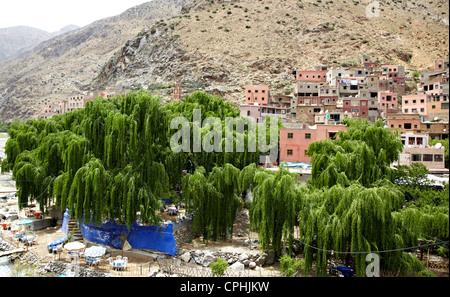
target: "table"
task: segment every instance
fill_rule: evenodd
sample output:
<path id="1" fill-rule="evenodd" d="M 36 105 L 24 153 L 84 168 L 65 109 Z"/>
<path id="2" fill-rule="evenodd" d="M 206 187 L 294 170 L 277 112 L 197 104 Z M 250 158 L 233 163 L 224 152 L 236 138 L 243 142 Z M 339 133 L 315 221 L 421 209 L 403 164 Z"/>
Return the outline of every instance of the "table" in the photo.
<path id="1" fill-rule="evenodd" d="M 125 262 L 124 260 L 114 260 L 113 263 L 113 269 L 116 268 L 119 270 L 124 266 Z"/>
<path id="2" fill-rule="evenodd" d="M 23 243 L 28 243 L 30 245 L 34 244 L 32 243 L 35 242 L 35 237 L 31 235 L 26 235 L 28 236 L 23 236 L 21 239 Z"/>
<path id="3" fill-rule="evenodd" d="M 177 212 L 177 211 L 176 207 L 168 207 L 167 210 L 170 215 L 172 214 L 176 214 Z"/>
<path id="4" fill-rule="evenodd" d="M 98 258 L 89 257 L 85 257 L 85 260 L 88 266 L 90 266 L 94 264 L 98 261 Z"/>

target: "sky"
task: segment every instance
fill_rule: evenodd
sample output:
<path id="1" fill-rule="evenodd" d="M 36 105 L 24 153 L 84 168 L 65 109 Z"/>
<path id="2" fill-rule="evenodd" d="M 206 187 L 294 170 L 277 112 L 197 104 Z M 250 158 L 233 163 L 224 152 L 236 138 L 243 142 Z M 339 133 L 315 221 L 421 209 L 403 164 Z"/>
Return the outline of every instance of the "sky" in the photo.
<path id="1" fill-rule="evenodd" d="M 117 15 L 134 6 L 150 1 L 152 0 L 0 0 L 0 28 L 4 28 L 18 26 L 28 26 L 40 29 L 49 32 L 55 32 L 68 25 L 75 25 L 83 27 L 103 18 Z"/>

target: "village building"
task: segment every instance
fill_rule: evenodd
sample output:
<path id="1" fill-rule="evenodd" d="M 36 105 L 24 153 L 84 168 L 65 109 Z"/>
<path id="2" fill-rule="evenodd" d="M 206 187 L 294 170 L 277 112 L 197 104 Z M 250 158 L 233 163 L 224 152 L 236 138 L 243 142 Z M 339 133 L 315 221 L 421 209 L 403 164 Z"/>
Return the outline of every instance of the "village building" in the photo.
<path id="1" fill-rule="evenodd" d="M 316 141 L 334 139 L 338 131 L 345 130 L 347 129 L 345 125 L 319 125 L 309 126 L 306 124 L 299 124 L 295 125 L 285 125 L 288 127 L 280 130 L 280 143 L 279 162 L 302 162 L 311 163 L 311 157 L 306 155 L 306 152 L 310 144 Z"/>
<path id="2" fill-rule="evenodd" d="M 266 105 L 269 103 L 270 97 L 270 93 L 269 86 L 267 85 L 247 85 L 245 88 L 245 104 L 250 104 L 257 103 L 260 105 Z"/>
<path id="3" fill-rule="evenodd" d="M 173 89 L 172 95 L 173 101 L 181 101 L 182 97 L 182 91 L 180 87 L 179 81 L 176 81 L 175 86 Z"/>
<path id="4" fill-rule="evenodd" d="M 419 114 L 423 117 L 427 117 L 427 94 L 416 94 L 414 95 L 404 95 L 402 98 L 402 113 L 407 114 Z"/>
<path id="5" fill-rule="evenodd" d="M 401 135 L 402 142 L 404 146 L 402 153 L 400 153 L 399 158 L 397 165 L 403 165 L 410 166 L 414 163 L 421 163 L 428 169 L 430 174 L 439 174 L 448 173 L 449 169 L 445 168 L 445 162 L 444 157 L 446 148 L 439 144 L 435 146 L 429 146 L 428 141 L 428 135 L 422 135 L 408 134 L 406 135 Z"/>

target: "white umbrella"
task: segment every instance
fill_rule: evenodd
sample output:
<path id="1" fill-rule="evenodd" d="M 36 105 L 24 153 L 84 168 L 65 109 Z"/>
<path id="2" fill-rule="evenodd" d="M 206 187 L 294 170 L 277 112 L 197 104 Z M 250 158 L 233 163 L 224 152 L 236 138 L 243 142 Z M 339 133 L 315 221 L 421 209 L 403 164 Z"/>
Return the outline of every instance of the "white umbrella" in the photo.
<path id="1" fill-rule="evenodd" d="M 91 258 L 95 258 L 102 257 L 106 252 L 106 248 L 98 246 L 94 246 L 87 248 L 84 253 L 85 257 Z"/>
<path id="2" fill-rule="evenodd" d="M 24 219 L 22 220 L 21 220 L 15 223 L 17 225 L 28 225 L 32 223 L 33 223 L 33 221 L 28 219 Z"/>
<path id="3" fill-rule="evenodd" d="M 82 243 L 78 241 L 73 241 L 75 242 L 70 242 L 65 245 L 64 244 L 64 249 L 65 249 L 70 252 L 80 251 L 81 250 L 85 248 L 85 245 Z"/>

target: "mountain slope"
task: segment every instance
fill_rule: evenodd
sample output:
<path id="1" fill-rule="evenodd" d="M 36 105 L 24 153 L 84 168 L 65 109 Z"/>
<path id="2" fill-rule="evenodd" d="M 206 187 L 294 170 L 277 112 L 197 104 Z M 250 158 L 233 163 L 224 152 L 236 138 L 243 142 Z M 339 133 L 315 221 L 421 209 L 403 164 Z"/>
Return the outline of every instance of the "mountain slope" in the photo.
<path id="1" fill-rule="evenodd" d="M 15 116 L 26 118 L 37 112 L 36 103 L 44 98 L 60 99 L 78 92 L 120 86 L 138 88 L 163 89 L 158 91 L 164 99 L 170 100 L 170 86 L 179 80 L 184 91 L 203 89 L 222 96 L 227 100 L 237 102 L 241 100 L 243 87 L 247 84 L 269 84 L 273 93 L 280 93 L 292 87 L 292 69 L 311 69 L 316 65 L 329 65 L 337 68 L 341 63 L 353 61 L 358 64 L 363 53 L 382 63 L 393 63 L 406 66 L 407 71 L 428 69 L 435 59 L 448 59 L 448 1 L 381 1 L 380 17 L 367 18 L 365 10 L 370 1 L 280 0 L 252 0 L 230 1 L 208 0 L 156 0 L 129 10 L 117 17 L 103 20 L 59 38 L 44 42 L 33 50 L 28 57 L 0 72 L 0 118 L 10 119 Z"/>
<path id="2" fill-rule="evenodd" d="M 192 0 L 154 0 L 128 10 L 117 16 L 100 20 L 80 29 L 47 40 L 16 58 L 0 63 L 0 121 L 10 120 L 15 117 L 25 119 L 31 117 L 40 111 L 40 104 L 44 98 L 51 102 L 57 102 L 71 95 L 85 91 L 98 71 L 109 59 L 114 52 L 118 50 L 144 28 L 152 26 L 158 20 L 179 14 L 182 6 Z"/>
<path id="3" fill-rule="evenodd" d="M 18 27 L 0 28 L 0 61 L 8 58 L 12 56 L 23 49 L 27 49 L 32 47 L 49 38 L 50 38 L 51 34 L 45 31 L 38 29 L 30 27 L 24 26 L 16 26 Z"/>
<path id="4" fill-rule="evenodd" d="M 156 84 L 171 85 L 178 79 L 187 91 L 193 85 L 223 96 L 228 100 L 239 102 L 242 97 L 242 89 L 247 84 L 270 84 L 271 91 L 281 93 L 292 85 L 292 69 L 311 69 L 316 65 L 328 65 L 337 67 L 344 62 L 359 63 L 361 57 L 365 54 L 382 63 L 394 63 L 406 66 L 407 71 L 428 69 L 435 59 L 448 58 L 448 17 L 445 13 L 448 9 L 448 1 L 438 1 L 431 4 L 427 1 L 381 1 L 380 17 L 368 18 L 365 12 L 367 4 L 356 1 L 284 0 L 258 1 L 246 0 L 226 2 L 199 0 L 186 7 L 183 15 L 159 23 L 127 44 L 105 65 L 91 85 L 92 88 L 116 85 L 151 87 Z M 170 100 L 170 91 L 161 93 L 165 99 Z"/>

